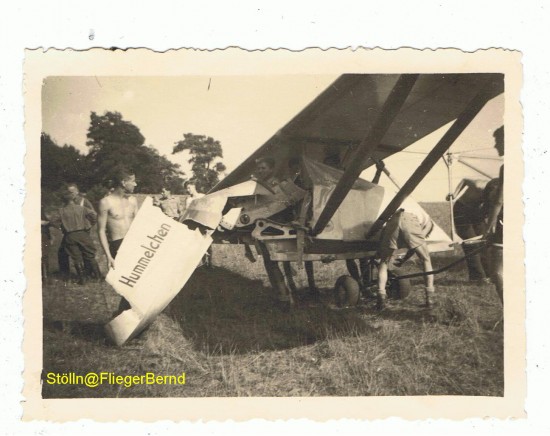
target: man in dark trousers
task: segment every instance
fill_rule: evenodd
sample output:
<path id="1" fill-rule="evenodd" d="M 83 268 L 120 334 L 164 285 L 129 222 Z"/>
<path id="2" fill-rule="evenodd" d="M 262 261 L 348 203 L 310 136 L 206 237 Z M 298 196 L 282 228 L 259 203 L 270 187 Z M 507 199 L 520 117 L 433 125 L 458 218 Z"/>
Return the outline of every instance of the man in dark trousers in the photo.
<path id="1" fill-rule="evenodd" d="M 41 264 L 42 282 L 45 283 L 49 282 L 50 278 L 49 259 L 49 253 L 53 240 L 50 230 L 51 225 L 49 217 L 46 214 L 43 207 L 41 207 Z"/>
<path id="2" fill-rule="evenodd" d="M 70 273 L 70 269 L 69 256 L 65 248 L 65 235 L 60 244 L 58 251 L 58 257 L 59 273 L 64 280 L 68 280 Z M 92 210 L 95 215 L 95 211 L 90 201 L 81 194 L 78 187 L 75 183 L 69 183 L 66 188 L 66 192 L 70 193 L 73 199 L 73 202 L 78 205 L 86 208 Z M 84 266 L 87 274 L 94 276 L 95 274 L 91 264 L 90 266 L 86 259 Z M 95 218 L 94 220 L 89 222 L 88 233 L 90 230 L 97 221 Z M 100 275 L 94 278 L 99 279 Z"/>
<path id="3" fill-rule="evenodd" d="M 499 298 L 503 303 L 503 222 L 504 204 L 503 200 L 504 184 L 504 165 L 502 165 L 499 172 L 498 185 L 489 206 L 487 229 L 484 235 L 489 244 L 489 256 L 491 264 L 491 275 Z M 504 126 L 500 126 L 493 134 L 495 142 L 494 146 L 500 157 L 504 157 Z"/>
<path id="4" fill-rule="evenodd" d="M 135 175 L 132 170 L 122 167 L 118 167 L 113 170 L 109 183 L 110 193 L 99 202 L 98 234 L 101 245 L 107 258 L 107 264 L 108 268 L 114 268 L 116 256 L 125 236 L 129 229 L 138 211 L 138 205 L 136 197 L 132 195 L 137 184 Z M 117 313 L 116 311 L 115 316 L 130 308 L 129 302 L 122 296 Z"/>
<path id="5" fill-rule="evenodd" d="M 487 184 L 487 181 L 470 179 L 464 178 L 456 188 L 454 193 L 447 196 L 447 200 L 456 199 L 453 207 L 455 228 L 458 236 L 464 240 L 476 237 L 482 235 L 485 230 L 485 225 L 481 207 L 484 189 Z M 465 254 L 470 256 L 466 258 L 469 276 L 469 281 L 476 282 L 486 282 L 488 274 L 485 268 L 483 253 L 469 255 L 476 248 L 465 245 L 463 247 Z"/>
<path id="6" fill-rule="evenodd" d="M 68 191 L 63 194 L 64 207 L 59 210 L 59 216 L 61 227 L 64 237 L 64 249 L 69 257 L 73 260 L 78 276 L 78 284 L 84 284 L 86 276 L 84 266 L 85 261 L 90 267 L 95 276 L 100 276 L 99 268 L 95 258 L 96 249 L 90 236 L 89 231 L 92 222 L 97 221 L 97 215 L 93 209 L 76 204 L 74 195 Z"/>

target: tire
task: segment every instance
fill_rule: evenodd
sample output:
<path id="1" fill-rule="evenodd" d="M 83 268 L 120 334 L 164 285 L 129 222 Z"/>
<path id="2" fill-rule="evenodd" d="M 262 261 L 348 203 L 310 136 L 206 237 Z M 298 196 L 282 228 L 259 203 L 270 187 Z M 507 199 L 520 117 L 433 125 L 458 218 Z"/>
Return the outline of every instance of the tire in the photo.
<path id="1" fill-rule="evenodd" d="M 388 290 L 388 295 L 390 298 L 403 300 L 409 295 L 412 290 L 410 279 L 396 279 L 391 282 L 390 288 Z"/>
<path id="2" fill-rule="evenodd" d="M 348 275 L 344 275 L 339 277 L 335 284 L 334 290 L 334 294 L 336 305 L 340 307 L 354 306 L 358 304 L 360 295 L 360 287 L 356 280 Z"/>

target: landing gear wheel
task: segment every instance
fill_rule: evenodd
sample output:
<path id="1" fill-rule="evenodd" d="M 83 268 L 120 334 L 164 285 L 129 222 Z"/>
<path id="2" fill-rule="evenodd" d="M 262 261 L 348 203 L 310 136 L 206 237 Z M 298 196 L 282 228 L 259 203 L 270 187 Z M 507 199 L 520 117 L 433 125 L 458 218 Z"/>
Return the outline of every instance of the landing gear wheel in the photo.
<path id="1" fill-rule="evenodd" d="M 353 306 L 357 305 L 360 295 L 360 287 L 356 280 L 348 275 L 344 275 L 339 277 L 335 284 L 334 291 L 335 301 L 338 307 L 342 307 Z"/>
<path id="2" fill-rule="evenodd" d="M 388 296 L 393 299 L 399 299 L 403 300 L 409 295 L 412 289 L 410 279 L 395 279 L 391 281 L 387 290 Z"/>

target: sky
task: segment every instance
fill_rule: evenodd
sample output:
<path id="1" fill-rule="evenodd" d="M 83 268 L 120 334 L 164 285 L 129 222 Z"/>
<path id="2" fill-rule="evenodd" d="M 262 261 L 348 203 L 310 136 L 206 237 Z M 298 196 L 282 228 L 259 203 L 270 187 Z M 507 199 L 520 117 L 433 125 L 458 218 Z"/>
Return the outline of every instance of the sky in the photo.
<path id="1" fill-rule="evenodd" d="M 338 77 L 330 75 L 227 76 L 209 77 L 205 76 L 125 77 L 70 77 L 62 76 L 48 77 L 44 82 L 42 92 L 42 129 L 59 145 L 69 144 L 87 154 L 86 137 L 91 111 L 101 114 L 107 111 L 116 111 L 139 128 L 145 139 L 145 144 L 154 147 L 172 161 L 181 165 L 183 170 L 190 176 L 187 153 L 170 154 L 174 145 L 186 132 L 210 136 L 220 141 L 224 152 L 223 160 L 229 173 L 297 114 Z M 450 149 L 455 158 L 452 168 L 452 188 L 464 177 L 485 178 L 458 161 L 457 157 L 494 177 L 498 175 L 499 162 L 493 147 L 492 131 L 503 123 L 504 100 L 501 96 L 489 102 L 486 106 Z M 385 161 L 388 168 L 397 181 L 404 182 L 448 128 L 445 126 Z M 417 201 L 443 201 L 449 190 L 447 167 L 440 161 L 414 191 L 413 196 Z M 367 179 L 375 173 L 371 168 L 362 175 Z M 384 176 L 381 185 L 393 186 Z"/>

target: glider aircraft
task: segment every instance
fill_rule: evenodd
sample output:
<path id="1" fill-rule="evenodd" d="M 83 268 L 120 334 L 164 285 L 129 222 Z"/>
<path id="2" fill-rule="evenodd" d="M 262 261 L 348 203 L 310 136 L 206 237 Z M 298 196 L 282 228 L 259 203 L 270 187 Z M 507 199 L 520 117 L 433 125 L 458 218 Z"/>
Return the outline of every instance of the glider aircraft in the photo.
<path id="1" fill-rule="evenodd" d="M 210 242 L 241 244 L 255 247 L 262 256 L 271 284 L 281 299 L 292 302 L 292 296 L 284 282 L 277 262 L 309 263 L 315 261 L 329 262 L 335 260 L 374 259 L 379 247 L 380 233 L 386 221 L 403 205 L 425 213 L 409 196 L 415 188 L 488 102 L 504 91 L 504 75 L 495 73 L 467 74 L 345 74 L 341 76 L 232 172 L 203 197 L 192 201 L 179 221 L 192 230 L 208 234 Z M 383 161 L 452 121 L 451 126 L 409 178 L 396 193 L 377 184 L 383 173 L 391 177 Z M 257 159 L 269 157 L 275 161 L 275 174 L 280 183 L 274 188 L 251 176 L 254 172 Z M 448 250 L 452 240 L 435 224 L 426 240 L 431 252 Z M 376 166 L 376 176 L 370 181 L 360 179 L 360 173 L 372 166 Z M 200 259 L 208 247 L 208 243 L 196 247 L 196 259 Z M 124 333 L 115 342 L 120 343 L 136 333 Z M 111 332 L 117 338 L 117 325 L 111 325 Z M 180 285 L 178 291 L 185 284 L 191 271 Z M 162 304 L 155 304 L 157 313 Z"/>
<path id="2" fill-rule="evenodd" d="M 278 278 L 276 261 L 297 262 L 373 258 L 378 250 L 379 233 L 387 219 L 403 204 L 422 210 L 409 195 L 480 111 L 488 101 L 503 92 L 503 76 L 499 74 L 467 74 L 381 75 L 347 74 L 340 77 L 309 105 L 207 194 L 206 198 L 191 204 L 186 218 L 209 226 L 203 215 L 208 215 L 208 197 L 228 197 L 227 207 L 222 212 L 238 219 L 228 225 L 222 223 L 214 234 L 214 241 L 255 244 L 264 257 L 272 285 L 279 290 L 279 295 L 289 295 Z M 382 172 L 390 175 L 384 164 L 384 159 L 400 151 L 453 120 L 452 126 L 396 194 L 377 184 Z M 256 160 L 267 156 L 273 158 L 277 165 L 275 172 L 282 181 L 277 193 L 254 178 L 254 195 L 242 197 L 239 188 L 249 189 Z M 431 252 L 448 250 L 451 241 L 439 227 L 435 226 L 427 240 Z M 378 170 L 372 182 L 360 179 L 358 175 L 374 164 Z M 289 166 L 289 162 L 299 162 L 299 187 L 295 182 L 297 177 Z M 289 207 L 295 209 L 291 216 L 283 214 Z"/>

